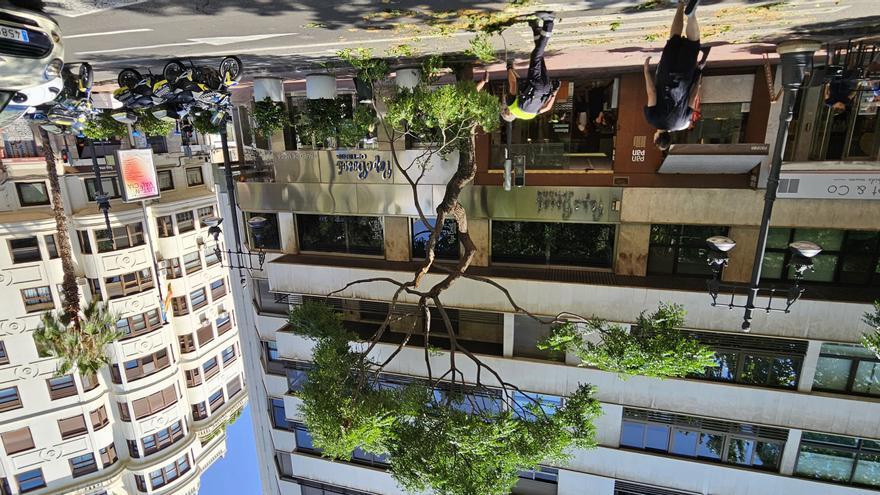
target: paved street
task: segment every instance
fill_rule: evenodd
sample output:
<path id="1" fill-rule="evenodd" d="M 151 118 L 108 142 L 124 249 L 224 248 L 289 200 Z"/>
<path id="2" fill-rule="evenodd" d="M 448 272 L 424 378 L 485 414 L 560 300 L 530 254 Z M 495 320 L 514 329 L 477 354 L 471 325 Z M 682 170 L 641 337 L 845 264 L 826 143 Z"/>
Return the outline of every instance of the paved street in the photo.
<path id="1" fill-rule="evenodd" d="M 608 0 L 576 2 L 488 2 L 391 0 L 339 2 L 320 0 L 241 2 L 237 0 L 198 0 L 186 3 L 175 0 L 56 0 L 47 2 L 49 10 L 57 16 L 65 35 L 67 59 L 91 61 L 99 70 L 99 79 L 111 79 L 123 66 L 150 67 L 160 71 L 165 60 L 172 57 L 211 58 L 234 53 L 242 56 L 251 76 L 258 73 L 295 77 L 314 67 L 318 61 L 332 57 L 340 48 L 361 46 L 372 48 L 375 54 L 407 57 L 426 53 L 463 51 L 474 34 L 467 27 L 487 23 L 513 23 L 517 16 L 541 9 L 556 10 L 564 18 L 555 31 L 551 46 L 556 56 L 575 54 L 617 65 L 639 64 L 645 52 L 662 48 L 673 12 L 672 2 L 652 0 L 642 3 Z M 781 2 L 745 2 L 705 0 L 699 11 L 704 43 L 739 43 L 748 52 L 755 43 L 771 42 L 795 32 L 825 39 L 880 33 L 880 3 L 876 0 L 793 0 Z M 492 41 L 499 50 L 528 51 L 531 34 L 522 22 L 507 29 Z"/>

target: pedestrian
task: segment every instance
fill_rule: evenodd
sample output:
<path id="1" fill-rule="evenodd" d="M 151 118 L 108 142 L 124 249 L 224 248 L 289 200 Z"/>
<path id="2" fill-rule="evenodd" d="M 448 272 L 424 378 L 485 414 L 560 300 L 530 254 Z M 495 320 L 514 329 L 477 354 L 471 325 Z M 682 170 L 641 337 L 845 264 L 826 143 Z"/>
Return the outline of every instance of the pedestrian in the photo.
<path id="1" fill-rule="evenodd" d="M 700 90 L 701 75 L 708 49 L 703 51 L 703 60 L 698 63 L 698 57 L 701 51 L 699 27 L 696 16 L 696 7 L 700 0 L 680 0 L 671 27 L 670 37 L 664 48 L 654 78 L 649 71 L 651 56 L 646 59 L 644 65 L 645 82 L 648 102 L 644 110 L 646 121 L 657 129 L 654 135 L 654 143 L 661 150 L 669 149 L 671 141 L 670 132 L 687 129 L 690 125 L 696 99 Z M 684 30 L 684 16 L 688 17 L 686 30 Z"/>
<path id="2" fill-rule="evenodd" d="M 502 110 L 501 115 L 504 120 L 510 122 L 516 119 L 529 120 L 552 109 L 560 84 L 558 80 L 550 80 L 544 60 L 544 53 L 552 32 L 555 16 L 552 12 L 537 12 L 536 17 L 544 23 L 540 26 L 536 19 L 529 22 L 534 35 L 535 47 L 531 53 L 526 80 L 519 84 L 511 61 L 508 66 L 508 79 L 506 105 Z"/>

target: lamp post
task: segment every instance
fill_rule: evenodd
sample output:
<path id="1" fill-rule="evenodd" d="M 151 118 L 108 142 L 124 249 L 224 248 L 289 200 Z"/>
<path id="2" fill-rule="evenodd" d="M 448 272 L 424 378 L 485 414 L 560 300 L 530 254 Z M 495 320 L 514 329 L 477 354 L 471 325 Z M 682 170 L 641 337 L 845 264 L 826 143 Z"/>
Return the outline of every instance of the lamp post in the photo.
<path id="1" fill-rule="evenodd" d="M 811 66 L 814 53 L 821 47 L 818 42 L 794 40 L 781 43 L 776 47 L 781 59 L 782 81 L 784 93 L 779 116 L 779 122 L 767 185 L 764 198 L 764 205 L 750 281 L 747 290 L 747 299 L 745 305 L 734 304 L 734 293 L 728 308 L 739 307 L 744 308 L 742 328 L 745 332 L 749 331 L 757 297 L 762 288 L 759 284 L 760 280 L 774 202 L 776 198 L 783 154 L 787 138 L 789 124 L 793 115 L 796 95 L 803 83 L 807 67 Z M 760 308 L 767 312 L 778 311 L 788 313 L 791 305 L 798 300 L 803 291 L 798 284 L 805 271 L 812 268 L 812 258 L 821 251 L 821 247 L 808 241 L 796 241 L 789 246 L 792 251 L 792 265 L 795 270 L 795 283 L 788 289 L 786 298 L 787 306 L 783 309 L 772 308 L 772 300 L 774 289 L 770 289 L 770 300 L 766 308 Z M 709 281 L 709 290 L 715 306 L 719 290 L 724 286 L 719 281 L 720 271 L 727 263 L 727 252 L 735 248 L 735 242 L 729 238 L 718 236 L 707 239 L 710 250 L 708 262 L 713 271 L 713 279 Z"/>
<path id="2" fill-rule="evenodd" d="M 240 245 L 234 250 L 220 250 L 219 239 L 222 232 L 220 225 L 224 219 L 220 217 L 210 216 L 203 219 L 202 223 L 209 226 L 208 233 L 214 240 L 214 254 L 221 261 L 221 265 L 230 268 L 237 268 L 240 272 L 245 269 L 250 270 L 262 270 L 265 260 L 266 255 L 264 248 L 265 231 L 268 221 L 265 217 L 259 216 L 251 217 L 247 222 L 254 238 L 254 245 L 258 250 L 257 254 L 258 258 L 258 266 L 254 265 L 251 257 L 254 253 L 242 251 Z M 222 265 L 222 255 L 224 252 L 227 256 L 228 261 L 226 265 Z M 239 264 L 235 266 L 232 262 L 233 255 L 239 260 Z M 242 258 L 247 259 L 247 264 L 240 263 Z M 246 279 L 242 276 L 242 284 L 246 284 Z"/>

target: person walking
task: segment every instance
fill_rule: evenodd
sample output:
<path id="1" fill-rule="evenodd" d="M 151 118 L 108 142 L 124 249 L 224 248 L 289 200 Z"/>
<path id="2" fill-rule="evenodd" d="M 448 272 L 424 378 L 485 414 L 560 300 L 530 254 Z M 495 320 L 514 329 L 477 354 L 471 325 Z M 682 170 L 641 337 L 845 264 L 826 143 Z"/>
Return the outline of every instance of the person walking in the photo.
<path id="1" fill-rule="evenodd" d="M 696 16 L 696 7 L 700 0 L 680 0 L 671 27 L 670 37 L 664 48 L 654 78 L 650 73 L 649 68 L 651 56 L 644 61 L 644 75 L 648 102 L 644 110 L 646 121 L 657 129 L 654 135 L 654 143 L 661 150 L 667 150 L 671 143 L 670 132 L 687 129 L 690 125 L 695 103 L 700 90 L 702 70 L 708 53 L 708 49 L 703 50 L 703 59 L 697 62 L 701 51 L 699 26 Z M 685 29 L 684 16 L 688 17 L 686 31 Z"/>
<path id="2" fill-rule="evenodd" d="M 535 47 L 531 53 L 526 80 L 519 83 L 511 61 L 508 65 L 508 79 L 506 105 L 501 111 L 501 115 L 504 120 L 510 122 L 516 119 L 529 120 L 552 109 L 560 84 L 558 80 L 550 80 L 544 60 L 544 53 L 551 35 L 556 15 L 550 12 L 537 12 L 536 17 L 544 23 L 540 26 L 536 19 L 529 22 L 534 35 Z"/>

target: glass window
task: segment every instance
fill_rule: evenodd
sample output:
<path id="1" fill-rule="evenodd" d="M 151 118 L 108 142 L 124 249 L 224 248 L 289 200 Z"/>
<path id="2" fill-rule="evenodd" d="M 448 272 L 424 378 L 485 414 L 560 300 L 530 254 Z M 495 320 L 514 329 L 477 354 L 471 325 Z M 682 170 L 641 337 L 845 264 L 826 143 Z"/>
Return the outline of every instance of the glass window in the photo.
<path id="1" fill-rule="evenodd" d="M 195 251 L 190 253 L 184 254 L 183 258 L 183 262 L 186 274 L 189 275 L 197 272 L 202 269 L 201 256 L 199 251 Z"/>
<path id="2" fill-rule="evenodd" d="M 711 275 L 711 270 L 706 262 L 707 252 L 706 239 L 711 236 L 728 235 L 729 227 L 723 226 L 679 225 L 651 225 L 647 274 Z"/>
<path id="3" fill-rule="evenodd" d="M 204 183 L 203 176 L 201 167 L 193 167 L 191 168 L 187 168 L 186 170 L 187 186 L 191 187 L 205 184 Z"/>
<path id="4" fill-rule="evenodd" d="M 103 177 L 101 183 L 104 194 L 107 195 L 108 199 L 115 199 L 121 197 L 116 177 Z M 96 179 L 92 178 L 86 178 L 85 183 L 87 195 L 89 201 L 95 201 L 97 196 L 96 187 Z"/>
<path id="5" fill-rule="evenodd" d="M 265 218 L 267 221 L 262 234 L 262 248 L 266 250 L 280 250 L 281 248 L 278 218 L 277 213 L 261 213 L 245 212 L 245 227 L 247 234 L 247 240 L 248 246 L 256 247 L 255 239 L 249 225 L 246 222 L 253 217 L 258 216 Z"/>
<path id="6" fill-rule="evenodd" d="M 157 171 L 159 190 L 162 191 L 174 190 L 173 174 L 171 170 Z"/>
<path id="7" fill-rule="evenodd" d="M 673 429 L 673 441 L 670 453 L 678 455 L 689 456 L 695 456 L 699 434 L 698 432 L 680 429 Z"/>
<path id="8" fill-rule="evenodd" d="M 38 287 L 21 290 L 22 295 L 27 312 L 41 311 L 54 308 L 54 304 L 50 288 L 47 286 L 42 287 Z"/>
<path id="9" fill-rule="evenodd" d="M 204 288 L 200 288 L 190 293 L 191 306 L 193 310 L 199 309 L 207 304 L 207 299 L 206 292 Z"/>
<path id="10" fill-rule="evenodd" d="M 16 188 L 21 207 L 33 206 L 50 205 L 50 200 L 48 190 L 45 182 L 16 182 Z"/>
<path id="11" fill-rule="evenodd" d="M 310 215 L 296 215 L 300 243 L 300 247 L 303 251 L 330 252 L 351 254 L 382 255 L 384 251 L 384 235 L 381 217 L 353 216 Z"/>
<path id="12" fill-rule="evenodd" d="M 286 418 L 285 408 L 283 399 L 271 398 L 270 400 L 272 412 L 273 426 L 279 429 L 291 429 L 291 425 Z"/>
<path id="13" fill-rule="evenodd" d="M 16 480 L 18 484 L 20 493 L 24 493 L 29 492 L 46 486 L 42 471 L 40 468 L 28 471 L 16 475 Z"/>
<path id="14" fill-rule="evenodd" d="M 157 221 L 158 237 L 169 237 L 174 236 L 174 232 L 173 228 L 172 217 L 170 215 L 157 217 Z"/>
<path id="15" fill-rule="evenodd" d="M 97 462 L 93 453 L 86 454 L 71 458 L 69 461 L 73 477 L 76 477 L 97 471 Z"/>
<path id="16" fill-rule="evenodd" d="M 193 213 L 192 211 L 185 211 L 185 212 L 176 213 L 176 217 L 178 233 L 183 233 L 191 231 L 195 229 L 195 223 Z"/>
<path id="17" fill-rule="evenodd" d="M 9 240 L 9 245 L 13 263 L 24 263 L 37 261 L 41 261 L 42 259 L 37 237 L 26 237 L 28 238 L 13 239 Z"/>
<path id="18" fill-rule="evenodd" d="M 840 483 L 872 487 L 880 487 L 880 464 L 880 441 L 808 432 L 804 432 L 794 473 L 800 476 Z"/>
<path id="19" fill-rule="evenodd" d="M 880 396 L 880 360 L 869 350 L 859 345 L 839 344 L 822 344 L 813 385 L 814 390 L 843 393 L 847 394 L 873 396 Z"/>
<path id="20" fill-rule="evenodd" d="M 807 271 L 804 275 L 805 281 L 835 283 L 849 285 L 870 285 L 880 283 L 880 232 L 825 229 L 800 229 L 772 228 L 761 276 L 765 279 L 794 280 L 794 269 L 789 266 L 792 256 L 787 245 L 796 240 L 805 240 L 815 242 L 823 248 L 822 252 L 813 259 L 814 271 Z"/>
<path id="21" fill-rule="evenodd" d="M 57 245 L 57 238 L 55 234 L 51 234 L 49 235 L 45 235 L 44 239 L 46 246 L 49 259 L 55 259 L 59 258 L 59 255 Z"/>
<path id="22" fill-rule="evenodd" d="M 224 365 L 236 357 L 234 346 L 230 346 L 223 350 L 221 354 L 222 362 L 223 360 Z"/>
<path id="23" fill-rule="evenodd" d="M 699 109 L 702 116 L 692 127 L 680 132 L 672 133 L 672 144 L 733 144 L 745 142 L 745 132 L 749 114 L 747 105 L 740 102 L 729 102 L 727 103 L 701 103 Z"/>
<path id="24" fill-rule="evenodd" d="M 541 265 L 560 265 L 611 268 L 613 253 L 615 226 L 608 224 L 562 223 L 492 221 L 491 244 L 491 258 L 494 263 L 517 263 Z"/>
<path id="25" fill-rule="evenodd" d="M 458 260 L 460 253 L 457 231 L 457 224 L 454 219 L 447 218 L 444 223 L 434 249 L 435 259 L 441 259 Z M 428 218 L 428 223 L 423 222 L 419 219 L 412 219 L 412 258 L 425 258 L 426 254 L 426 247 L 431 233 L 436 223 L 436 218 Z"/>
<path id="26" fill-rule="evenodd" d="M 214 206 L 208 206 L 197 209 L 197 214 L 200 224 L 204 226 L 203 220 L 208 217 L 215 215 Z"/>
<path id="27" fill-rule="evenodd" d="M 22 405 L 17 387 L 14 386 L 0 389 L 0 412 L 3 412 L 21 407 Z"/>
<path id="28" fill-rule="evenodd" d="M 79 241 L 82 254 L 91 254 L 92 252 L 89 236 L 87 231 L 77 231 L 77 237 Z"/>

